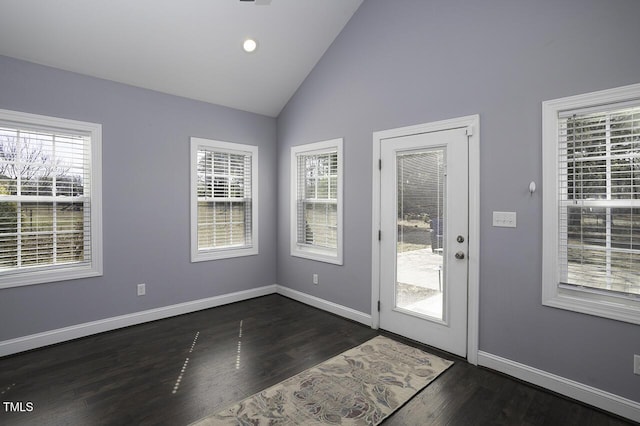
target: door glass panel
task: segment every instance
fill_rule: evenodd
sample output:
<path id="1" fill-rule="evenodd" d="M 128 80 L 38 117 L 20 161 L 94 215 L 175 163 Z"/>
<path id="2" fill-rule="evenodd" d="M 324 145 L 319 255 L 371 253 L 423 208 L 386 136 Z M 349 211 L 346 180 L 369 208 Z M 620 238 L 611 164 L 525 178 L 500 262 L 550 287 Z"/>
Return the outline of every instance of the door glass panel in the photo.
<path id="1" fill-rule="evenodd" d="M 444 176 L 445 148 L 432 149 L 400 153 L 396 155 L 397 185 L 397 229 L 395 307 L 413 313 L 443 320 L 443 296 L 445 283 L 443 254 L 445 237 L 444 218 L 445 191 Z"/>

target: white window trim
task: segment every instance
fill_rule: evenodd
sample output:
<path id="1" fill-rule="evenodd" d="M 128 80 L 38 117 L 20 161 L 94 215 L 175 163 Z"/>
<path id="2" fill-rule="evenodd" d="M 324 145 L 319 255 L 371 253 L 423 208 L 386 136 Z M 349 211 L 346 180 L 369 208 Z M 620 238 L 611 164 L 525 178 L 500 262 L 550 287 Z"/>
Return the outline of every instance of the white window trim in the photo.
<path id="1" fill-rule="evenodd" d="M 635 100 L 640 100 L 640 83 L 627 86 L 542 102 L 542 148 L 543 170 L 543 236 L 542 305 L 613 319 L 640 325 L 640 298 L 607 295 L 602 292 L 585 288 L 561 286 L 558 264 L 559 253 L 558 246 L 558 204 L 557 195 L 559 190 L 558 175 L 558 115 L 564 111 L 596 107 L 604 105 Z"/>
<path id="2" fill-rule="evenodd" d="M 91 141 L 91 165 L 90 169 L 91 177 L 90 181 L 91 207 L 90 217 L 91 225 L 91 264 L 71 265 L 27 268 L 23 271 L 15 272 L 5 275 L 0 275 L 0 288 L 6 288 L 92 277 L 103 275 L 102 228 L 102 140 L 101 142 L 102 128 L 101 124 L 66 119 L 14 111 L 0 109 L 0 120 L 4 122 L 15 123 L 16 127 L 30 127 L 50 129 L 54 131 L 85 133 L 90 135 Z"/>
<path id="3" fill-rule="evenodd" d="M 229 258 L 255 255 L 259 254 L 258 239 L 259 232 L 258 227 L 258 183 L 258 146 L 227 142 L 201 138 L 190 137 L 190 196 L 191 262 L 197 262 Z M 198 250 L 197 227 L 198 223 L 197 210 L 198 199 L 197 194 L 197 153 L 200 146 L 220 152 L 243 154 L 250 154 L 252 158 L 251 182 L 252 212 L 251 222 L 252 232 L 252 241 L 250 247 L 223 247 L 204 251 Z"/>
<path id="4" fill-rule="evenodd" d="M 343 167 L 343 138 L 338 138 L 330 140 L 295 146 L 291 146 L 290 185 L 290 252 L 291 256 L 299 257 L 334 264 L 343 265 L 343 178 L 344 174 Z M 301 154 L 310 154 L 319 153 L 337 150 L 338 162 L 337 209 L 337 248 L 333 250 L 307 246 L 298 244 L 297 239 L 297 195 L 298 191 L 297 168 L 297 156 Z"/>

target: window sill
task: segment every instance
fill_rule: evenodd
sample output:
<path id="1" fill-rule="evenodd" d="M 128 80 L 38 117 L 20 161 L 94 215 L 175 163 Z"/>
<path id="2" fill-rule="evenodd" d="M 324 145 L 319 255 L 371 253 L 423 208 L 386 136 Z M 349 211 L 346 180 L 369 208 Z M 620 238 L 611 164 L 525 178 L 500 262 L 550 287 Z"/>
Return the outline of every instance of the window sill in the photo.
<path id="1" fill-rule="evenodd" d="M 578 289 L 571 289 L 559 288 L 556 294 L 545 298 L 543 294 L 542 304 L 546 306 L 567 310 L 634 324 L 640 324 L 640 299 L 609 297 Z"/>
<path id="2" fill-rule="evenodd" d="M 84 266 L 66 267 L 58 268 L 54 269 L 50 268 L 40 268 L 28 271 L 18 272 L 4 275 L 0 275 L 0 288 L 7 288 L 70 280 L 100 276 L 103 276 L 102 268 L 97 266 L 92 266 L 82 265 Z"/>
<path id="3" fill-rule="evenodd" d="M 252 248 L 235 248 L 222 249 L 192 253 L 191 260 L 192 263 L 214 260 L 218 260 L 222 259 L 240 257 L 251 256 L 259 254 L 258 248 Z"/>
<path id="4" fill-rule="evenodd" d="M 294 257 L 298 257 L 316 261 L 334 264 L 338 265 L 342 265 L 343 263 L 341 254 L 339 254 L 335 251 L 331 251 L 318 249 L 297 247 L 297 249 L 293 249 L 290 254 Z"/>

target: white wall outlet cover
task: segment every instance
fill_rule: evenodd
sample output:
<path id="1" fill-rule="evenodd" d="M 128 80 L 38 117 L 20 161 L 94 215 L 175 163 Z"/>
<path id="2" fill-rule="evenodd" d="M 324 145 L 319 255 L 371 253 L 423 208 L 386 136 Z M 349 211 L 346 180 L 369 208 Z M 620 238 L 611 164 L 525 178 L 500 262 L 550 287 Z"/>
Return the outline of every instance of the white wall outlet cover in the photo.
<path id="1" fill-rule="evenodd" d="M 516 228 L 516 212 L 507 212 L 493 211 L 493 219 L 492 223 L 494 227 L 509 227 Z"/>

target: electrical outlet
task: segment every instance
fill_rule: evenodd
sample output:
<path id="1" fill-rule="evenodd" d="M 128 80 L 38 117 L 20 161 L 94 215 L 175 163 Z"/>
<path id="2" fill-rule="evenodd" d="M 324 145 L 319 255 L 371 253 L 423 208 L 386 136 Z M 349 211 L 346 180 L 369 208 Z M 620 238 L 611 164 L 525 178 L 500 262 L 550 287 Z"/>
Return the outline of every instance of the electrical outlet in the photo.
<path id="1" fill-rule="evenodd" d="M 318 285 L 319 280 L 318 279 L 318 274 L 315 274 L 314 272 L 313 277 L 313 283 L 314 285 Z"/>
<path id="2" fill-rule="evenodd" d="M 146 294 L 146 284 L 142 283 L 137 285 L 137 294 L 138 296 L 142 296 Z"/>
<path id="3" fill-rule="evenodd" d="M 639 375 L 640 375 L 640 355 L 634 355 L 634 374 Z"/>

